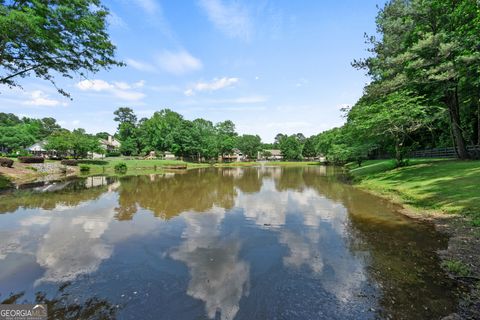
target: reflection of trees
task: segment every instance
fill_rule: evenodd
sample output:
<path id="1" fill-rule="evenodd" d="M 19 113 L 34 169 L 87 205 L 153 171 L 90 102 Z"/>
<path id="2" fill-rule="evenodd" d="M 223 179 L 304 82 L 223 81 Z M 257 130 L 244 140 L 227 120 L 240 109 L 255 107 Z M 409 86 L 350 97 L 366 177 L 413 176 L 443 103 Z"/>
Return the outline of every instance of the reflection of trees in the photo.
<path id="1" fill-rule="evenodd" d="M 380 301 L 381 308 L 380 316 L 399 319 L 438 318 L 447 314 L 455 308 L 456 300 L 454 294 L 444 289 L 452 285 L 447 279 L 440 267 L 436 251 L 446 248 L 448 239 L 436 232 L 431 225 L 416 222 L 395 212 L 400 207 L 384 200 L 345 184 L 336 182 L 330 178 L 305 174 L 303 179 L 307 187 L 311 188 L 330 199 L 340 203 L 347 208 L 349 217 L 348 233 L 350 240 L 350 248 L 355 252 L 369 252 L 370 259 L 369 276 L 382 287 L 383 294 Z"/>
<path id="2" fill-rule="evenodd" d="M 52 210 L 59 206 L 75 206 L 85 201 L 98 199 L 108 189 L 107 185 L 113 183 L 114 179 L 105 179 L 105 183 L 92 186 L 91 182 L 92 178 L 77 179 L 50 185 L 55 188 L 41 188 L 46 191 L 41 192 L 34 190 L 23 190 L 5 193 L 0 195 L 0 213 L 13 212 L 21 208 L 26 209 L 34 209 L 39 208 L 47 210 Z"/>
<path id="3" fill-rule="evenodd" d="M 209 169 L 203 170 L 193 170 L 183 174 L 177 174 L 169 176 L 156 175 L 148 176 L 126 177 L 121 180 L 121 185 L 119 189 L 119 206 L 116 210 L 118 219 L 123 220 L 131 219 L 133 215 L 137 210 L 137 206 L 150 210 L 158 217 L 169 219 L 183 212 L 188 211 L 204 212 L 215 206 L 230 209 L 233 205 L 235 196 L 234 183 L 234 177 L 222 174 L 221 170 Z"/>
<path id="4" fill-rule="evenodd" d="M 260 191 L 262 184 L 261 173 L 255 168 L 242 168 L 242 172 L 241 176 L 235 179 L 235 184 L 242 192 L 247 193 L 255 193 Z"/>
<path id="5" fill-rule="evenodd" d="M 62 319 L 111 319 L 115 318 L 118 309 L 116 307 L 106 300 L 95 297 L 89 298 L 83 302 L 79 302 L 75 299 L 72 299 L 66 289 L 70 284 L 70 282 L 60 286 L 56 296 L 52 298 L 48 298 L 46 293 L 42 292 L 37 292 L 35 295 L 35 301 L 29 303 L 34 304 L 43 304 L 47 305 L 48 314 L 48 318 L 53 320 Z M 5 304 L 15 304 L 28 303 L 28 301 L 21 300 L 25 293 L 20 293 L 12 295 L 0 303 Z"/>

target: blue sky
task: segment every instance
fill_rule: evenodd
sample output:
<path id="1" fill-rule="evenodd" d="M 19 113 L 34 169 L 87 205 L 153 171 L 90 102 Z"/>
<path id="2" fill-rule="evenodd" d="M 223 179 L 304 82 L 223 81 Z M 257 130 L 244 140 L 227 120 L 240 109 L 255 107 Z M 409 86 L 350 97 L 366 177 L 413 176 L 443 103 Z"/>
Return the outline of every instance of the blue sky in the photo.
<path id="1" fill-rule="evenodd" d="M 118 46 L 117 56 L 128 66 L 89 75 L 88 79 L 57 79 L 59 85 L 71 93 L 73 101 L 63 98 L 47 82 L 30 78 L 22 79 L 23 90 L 0 88 L 0 112 L 9 112 L 32 117 L 53 116 L 69 129 L 81 127 L 92 133 L 100 131 L 115 132 L 116 124 L 113 120 L 113 111 L 122 106 L 132 107 L 139 117 L 149 117 L 154 111 L 169 108 L 182 114 L 188 119 L 203 118 L 216 122 L 229 119 L 235 122 L 238 133 L 256 133 L 269 143 L 277 133 L 303 133 L 308 136 L 342 124 L 341 107 L 355 103 L 368 79 L 363 72 L 350 67 L 351 60 L 367 55 L 363 33 L 374 34 L 376 7 L 384 2 L 380 0 L 313 1 L 267 0 L 234 1 L 228 0 L 103 0 L 104 4 L 110 9 L 109 25 L 112 41 Z"/>

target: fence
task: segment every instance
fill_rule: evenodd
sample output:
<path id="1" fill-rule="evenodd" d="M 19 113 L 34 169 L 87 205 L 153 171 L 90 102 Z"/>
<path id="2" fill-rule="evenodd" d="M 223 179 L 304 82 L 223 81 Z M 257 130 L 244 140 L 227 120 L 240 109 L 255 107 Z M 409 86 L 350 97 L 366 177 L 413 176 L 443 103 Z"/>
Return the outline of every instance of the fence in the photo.
<path id="1" fill-rule="evenodd" d="M 457 158 L 457 154 L 454 147 L 446 147 L 442 148 L 437 148 L 420 150 L 414 151 L 409 154 L 409 157 L 414 158 Z M 480 158 L 480 145 L 474 146 L 467 146 L 467 150 L 472 158 Z"/>

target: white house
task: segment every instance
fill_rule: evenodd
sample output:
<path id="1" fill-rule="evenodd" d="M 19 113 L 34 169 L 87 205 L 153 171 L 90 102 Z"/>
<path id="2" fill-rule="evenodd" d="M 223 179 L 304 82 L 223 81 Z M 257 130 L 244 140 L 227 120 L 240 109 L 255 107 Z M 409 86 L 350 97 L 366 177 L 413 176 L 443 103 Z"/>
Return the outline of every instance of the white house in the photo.
<path id="1" fill-rule="evenodd" d="M 166 151 L 165 151 L 163 155 L 163 159 L 166 160 L 176 160 L 176 156 L 172 152 Z"/>
<path id="2" fill-rule="evenodd" d="M 235 148 L 236 149 L 233 149 L 231 154 L 223 155 L 220 157 L 219 157 L 221 161 L 226 162 L 239 162 L 245 160 L 246 158 L 240 150 Z"/>
<path id="3" fill-rule="evenodd" d="M 283 160 L 283 156 L 280 149 L 270 149 L 268 150 L 263 150 L 263 152 L 259 152 L 258 155 L 258 159 L 265 160 Z M 268 156 L 265 156 L 265 154 L 268 154 Z"/>
<path id="4" fill-rule="evenodd" d="M 104 148 L 107 152 L 110 151 L 115 151 L 119 149 L 121 145 L 121 143 L 113 137 L 109 135 L 107 139 L 108 140 L 103 139 L 99 139 L 102 148 Z"/>

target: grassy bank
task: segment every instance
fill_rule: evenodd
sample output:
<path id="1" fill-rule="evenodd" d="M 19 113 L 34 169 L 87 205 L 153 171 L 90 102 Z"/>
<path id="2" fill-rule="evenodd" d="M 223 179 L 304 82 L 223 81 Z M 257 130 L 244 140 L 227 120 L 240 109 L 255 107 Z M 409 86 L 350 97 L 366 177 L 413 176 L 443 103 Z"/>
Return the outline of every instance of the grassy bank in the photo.
<path id="1" fill-rule="evenodd" d="M 150 174 L 171 166 L 187 166 L 187 169 L 206 167 L 214 166 L 215 167 L 244 167 L 265 165 L 272 166 L 294 166 L 317 165 L 319 162 L 284 162 L 278 161 L 266 162 L 242 162 L 220 163 L 211 164 L 207 163 L 195 163 L 176 160 L 142 160 L 119 157 L 117 158 L 107 158 L 100 160 L 81 160 L 81 166 L 87 166 L 91 169 L 87 174 L 102 174 L 115 175 L 114 167 L 119 163 L 124 162 L 127 166 L 128 170 L 127 171 L 128 174 Z"/>
<path id="2" fill-rule="evenodd" d="M 254 161 L 250 162 L 241 162 L 219 163 L 215 163 L 214 166 L 217 167 L 235 167 L 256 166 L 263 166 L 261 165 L 268 166 L 300 166 L 315 165 L 319 165 L 319 162 L 299 161 L 275 161 L 261 162 Z"/>
<path id="3" fill-rule="evenodd" d="M 12 185 L 11 184 L 10 180 L 6 177 L 0 174 L 0 190 L 8 188 Z"/>
<path id="4" fill-rule="evenodd" d="M 155 159 L 147 160 L 131 159 L 119 157 L 117 158 L 107 158 L 100 160 L 80 160 L 80 166 L 86 166 L 90 168 L 89 172 L 86 174 L 100 174 L 115 175 L 115 166 L 120 163 L 124 162 L 127 166 L 127 174 L 148 174 L 156 172 L 172 166 L 187 166 L 188 169 L 209 166 L 209 164 L 204 164 L 190 163 L 178 160 L 159 160 Z"/>
<path id="5" fill-rule="evenodd" d="M 415 159 L 410 161 L 410 165 L 402 168 L 395 168 L 395 160 L 374 160 L 365 162 L 360 168 L 352 164 L 348 165 L 350 172 L 358 186 L 389 197 L 414 208 L 422 210 L 433 210 L 445 213 L 462 214 L 469 218 L 474 226 L 480 226 L 480 161 L 464 161 L 432 159 Z"/>

